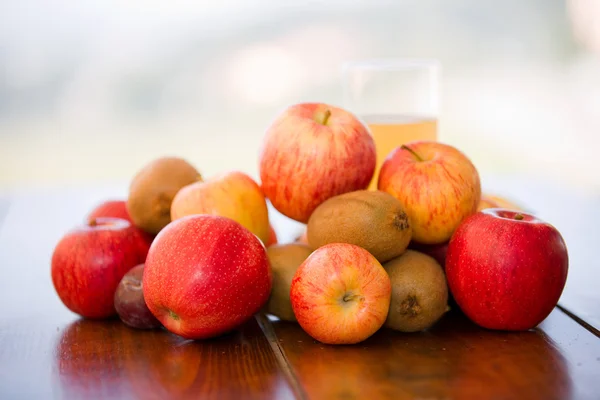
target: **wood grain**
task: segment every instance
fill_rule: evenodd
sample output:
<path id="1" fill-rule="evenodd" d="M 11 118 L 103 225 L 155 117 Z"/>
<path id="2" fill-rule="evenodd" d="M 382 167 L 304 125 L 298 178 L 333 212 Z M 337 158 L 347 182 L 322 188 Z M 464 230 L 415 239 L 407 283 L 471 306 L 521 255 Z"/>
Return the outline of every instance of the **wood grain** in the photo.
<path id="1" fill-rule="evenodd" d="M 560 311 L 556 310 L 537 330 L 518 333 L 495 332 L 478 328 L 458 312 L 450 312 L 429 332 L 407 334 L 383 329 L 362 344 L 354 346 L 328 346 L 314 341 L 294 323 L 278 321 L 272 322 L 275 333 L 303 389 L 309 398 L 346 399 L 378 398 L 409 399 L 596 399 L 600 389 L 597 373 L 600 363 L 600 341 Z"/>
<path id="2" fill-rule="evenodd" d="M 54 291 L 50 275 L 50 258 L 54 247 L 61 235 L 86 214 L 82 206 L 73 206 L 66 196 L 51 197 L 13 202 L 0 231 L 0 399 L 148 399 L 193 398 L 236 399 L 295 398 L 294 394 L 276 359 L 269 342 L 254 319 L 230 334 L 212 340 L 200 341 L 187 341 L 164 330 L 144 331 L 130 329 L 116 319 L 101 321 L 84 320 L 67 310 Z"/>
<path id="3" fill-rule="evenodd" d="M 164 330 L 142 331 L 128 328 L 118 320 L 96 321 L 78 319 L 61 329 L 45 334 L 54 338 L 52 345 L 39 334 L 9 335 L 6 326 L 0 338 L 3 348 L 0 354 L 0 362 L 4 365 L 0 387 L 0 398 L 62 398 L 66 399 L 93 398 L 185 399 L 190 398 L 238 399 L 293 398 L 293 393 L 278 365 L 270 346 L 254 319 L 236 331 L 216 339 L 201 341 L 185 340 Z M 31 355 L 32 350 L 41 351 L 38 355 Z M 25 388 L 20 384 L 25 381 L 30 383 Z M 35 346 L 42 340 L 45 346 Z"/>
<path id="4" fill-rule="evenodd" d="M 68 311 L 56 296 L 50 278 L 49 262 L 54 246 L 63 233 L 82 220 L 84 215 L 102 196 L 57 192 L 51 195 L 20 197 L 12 200 L 0 230 L 0 399 L 94 399 L 247 398 L 352 399 L 357 398 L 432 399 L 597 399 L 600 392 L 600 340 L 558 309 L 535 331 L 519 333 L 492 332 L 478 328 L 456 312 L 449 313 L 430 332 L 407 334 L 382 330 L 364 343 L 354 346 L 328 346 L 315 342 L 295 324 L 259 318 L 260 326 L 255 319 L 228 335 L 208 341 L 187 341 L 163 330 L 139 331 L 128 328 L 117 320 L 98 322 L 83 320 Z"/>

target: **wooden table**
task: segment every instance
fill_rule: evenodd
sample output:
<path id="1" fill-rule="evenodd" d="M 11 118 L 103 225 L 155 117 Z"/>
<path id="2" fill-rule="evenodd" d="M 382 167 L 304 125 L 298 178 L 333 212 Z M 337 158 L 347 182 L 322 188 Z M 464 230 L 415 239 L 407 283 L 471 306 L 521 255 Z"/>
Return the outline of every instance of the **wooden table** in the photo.
<path id="1" fill-rule="evenodd" d="M 93 205 L 115 193 L 107 189 L 88 194 L 78 190 L 23 194 L 0 203 L 0 342 L 0 399 L 67 399 L 128 398 L 151 399 L 188 398 L 243 399 L 247 398 L 356 399 L 600 399 L 600 341 L 592 328 L 588 329 L 558 308 L 535 330 L 518 333 L 494 332 L 478 328 L 457 311 L 450 312 L 429 332 L 406 334 L 383 329 L 363 343 L 353 346 L 327 346 L 314 341 L 295 324 L 281 322 L 259 315 L 232 333 L 207 341 L 187 341 L 163 330 L 139 331 L 128 328 L 116 319 L 102 322 L 84 320 L 69 312 L 58 299 L 51 284 L 49 262 L 53 247 L 64 232 L 82 219 Z"/>

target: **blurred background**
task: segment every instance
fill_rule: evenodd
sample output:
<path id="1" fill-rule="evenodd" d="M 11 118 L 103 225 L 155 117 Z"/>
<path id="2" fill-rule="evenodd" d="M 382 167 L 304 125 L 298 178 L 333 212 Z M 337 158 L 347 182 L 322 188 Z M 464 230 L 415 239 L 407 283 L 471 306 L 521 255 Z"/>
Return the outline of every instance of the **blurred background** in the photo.
<path id="1" fill-rule="evenodd" d="M 0 4 L 0 194 L 28 187 L 88 186 L 128 182 L 137 169 L 155 157 L 169 154 L 188 158 L 206 177 L 227 169 L 240 169 L 258 178 L 257 157 L 264 131 L 274 116 L 292 102 L 316 101 L 342 104 L 341 63 L 362 58 L 421 57 L 438 59 L 442 65 L 439 139 L 456 145 L 470 156 L 483 174 L 525 176 L 587 197 L 600 198 L 600 169 L 597 164 L 600 135 L 600 0 L 544 0 L 485 2 L 475 0 L 435 1 L 362 1 L 340 0 L 316 1 L 238 0 L 184 2 L 95 0 L 80 2 L 61 0 L 3 0 Z"/>

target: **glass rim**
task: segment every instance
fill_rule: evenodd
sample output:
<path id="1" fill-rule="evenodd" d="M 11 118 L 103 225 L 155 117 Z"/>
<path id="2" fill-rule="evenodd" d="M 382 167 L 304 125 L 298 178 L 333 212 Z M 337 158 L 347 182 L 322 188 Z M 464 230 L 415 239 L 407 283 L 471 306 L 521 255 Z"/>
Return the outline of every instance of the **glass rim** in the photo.
<path id="1" fill-rule="evenodd" d="M 433 58 L 421 58 L 398 57 L 394 58 L 372 58 L 349 60 L 342 62 L 342 70 L 347 71 L 356 69 L 371 70 L 394 71 L 417 69 L 439 69 L 441 66 L 440 60 Z"/>

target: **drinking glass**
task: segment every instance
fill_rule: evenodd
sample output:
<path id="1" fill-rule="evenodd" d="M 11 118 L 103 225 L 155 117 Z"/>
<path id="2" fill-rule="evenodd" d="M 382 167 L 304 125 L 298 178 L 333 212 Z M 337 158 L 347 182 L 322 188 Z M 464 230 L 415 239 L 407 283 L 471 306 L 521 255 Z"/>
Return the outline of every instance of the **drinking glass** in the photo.
<path id="1" fill-rule="evenodd" d="M 376 189 L 379 172 L 382 163 L 391 151 L 405 143 L 416 140 L 437 140 L 438 136 L 439 79 L 440 65 L 436 60 L 416 59 L 391 59 L 387 60 L 363 60 L 347 62 L 343 65 L 342 74 L 343 102 L 344 107 L 355 114 L 367 124 L 375 141 L 377 157 L 377 164 L 375 173 L 369 188 Z"/>

